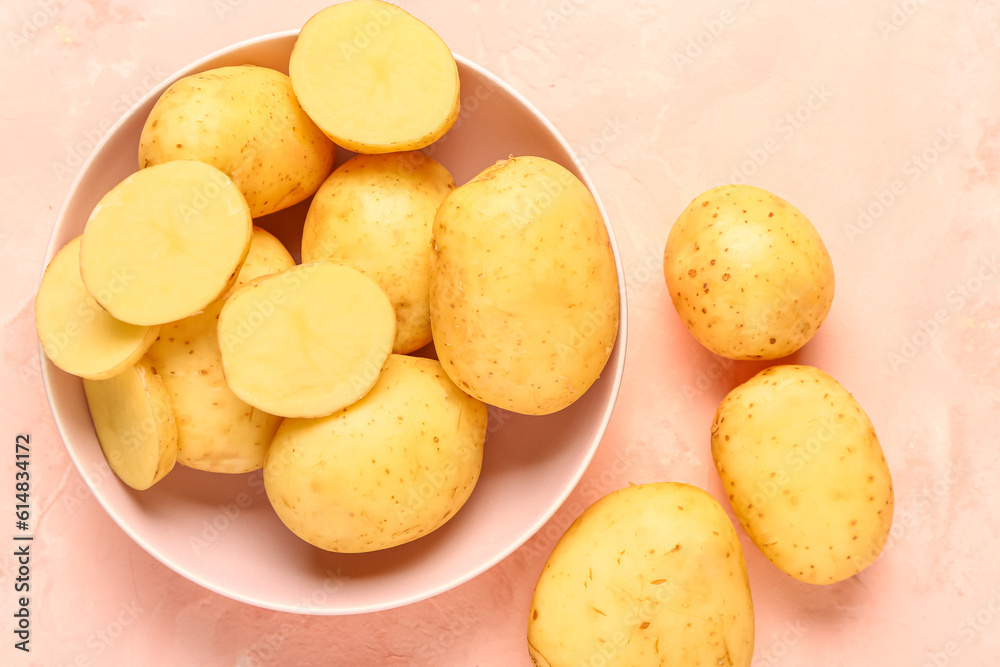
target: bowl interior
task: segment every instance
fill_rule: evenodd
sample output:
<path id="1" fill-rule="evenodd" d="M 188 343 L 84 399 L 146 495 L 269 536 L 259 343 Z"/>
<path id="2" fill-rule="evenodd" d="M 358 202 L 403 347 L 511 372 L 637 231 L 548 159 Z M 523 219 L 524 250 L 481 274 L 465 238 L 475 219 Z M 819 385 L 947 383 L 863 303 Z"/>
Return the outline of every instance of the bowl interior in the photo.
<path id="1" fill-rule="evenodd" d="M 128 535 L 158 560 L 194 582 L 229 597 L 266 608 L 302 613 L 347 614 L 390 608 L 427 598 L 464 582 L 491 567 L 530 538 L 561 505 L 591 461 L 612 413 L 623 370 L 626 326 L 625 285 L 617 246 L 609 227 L 618 273 L 622 308 L 617 343 L 602 377 L 580 401 L 553 416 L 529 417 L 492 409 L 482 475 L 468 503 L 441 529 L 409 544 L 368 555 L 329 554 L 298 539 L 277 519 L 265 495 L 260 472 L 241 475 L 208 474 L 178 466 L 152 489 L 138 493 L 123 485 L 108 468 L 95 437 L 80 380 L 55 368 L 43 355 L 43 372 L 52 412 L 67 449 L 99 502 Z M 508 155 L 539 155 L 563 164 L 595 190 L 564 140 L 534 108 L 495 77 L 459 56 L 463 111 L 451 132 L 424 151 L 446 166 L 459 184 Z M 48 257 L 81 231 L 94 205 L 110 189 L 137 168 L 137 145 L 142 126 L 155 100 L 171 81 L 191 73 L 225 65 L 255 64 L 285 71 L 297 31 L 288 31 L 240 43 L 193 63 L 146 96 L 112 129 L 85 164 L 62 209 L 49 248 Z M 307 202 L 255 222 L 276 234 L 296 256 Z M 338 164 L 350 155 L 339 151 Z"/>

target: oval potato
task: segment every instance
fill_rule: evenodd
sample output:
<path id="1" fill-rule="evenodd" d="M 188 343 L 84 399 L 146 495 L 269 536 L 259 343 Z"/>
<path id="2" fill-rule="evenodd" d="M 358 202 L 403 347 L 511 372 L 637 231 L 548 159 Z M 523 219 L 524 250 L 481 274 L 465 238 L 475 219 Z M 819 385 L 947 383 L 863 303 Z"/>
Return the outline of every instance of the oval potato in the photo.
<path id="1" fill-rule="evenodd" d="M 486 433 L 487 406 L 461 392 L 448 378 L 436 360 L 398 355 L 390 356 L 375 386 L 359 401 L 328 417 L 309 419 L 286 419 L 280 426 L 269 451 L 264 469 L 264 487 L 275 510 L 287 527 L 304 540 L 328 551 L 356 553 L 378 550 L 409 542 L 437 529 L 457 513 L 469 497 L 479 477 Z"/>
<path id="2" fill-rule="evenodd" d="M 623 667 L 713 665 L 750 666 L 754 647 L 754 613 L 746 566 L 736 532 L 721 506 L 710 494 L 694 486 L 670 481 L 632 486 L 612 492 L 594 503 L 570 526 L 551 553 L 536 584 L 529 612 L 528 633 L 529 653 L 535 667 L 602 665 Z"/>
<path id="3" fill-rule="evenodd" d="M 769 192 L 749 185 L 725 185 L 708 190 L 694 199 L 673 224 L 667 239 L 664 255 L 664 273 L 671 300 L 685 326 L 696 339 L 715 354 L 734 359 L 774 359 L 794 353 L 812 338 L 825 320 L 834 298 L 834 275 L 832 261 L 817 230 L 797 208 Z"/>
<path id="4" fill-rule="evenodd" d="M 523 414 L 542 415 L 558 411 L 578 400 L 599 377 L 615 344 L 619 315 L 619 293 L 615 262 L 603 217 L 591 193 L 575 175 L 551 160 L 529 156 L 500 161 L 448 195 L 439 208 L 434 224 L 434 244 L 431 256 L 430 315 L 435 348 L 445 370 L 462 389 L 488 404 Z"/>
<path id="5" fill-rule="evenodd" d="M 798 364 L 769 367 L 734 389 L 720 402 L 712 426 L 712 456 L 737 518 L 754 543 L 773 564 L 796 579 L 815 584 L 831 584 L 859 573 L 876 559 L 887 542 L 893 518 L 894 498 L 891 475 L 872 422 L 856 400 L 832 376 L 817 368 Z"/>

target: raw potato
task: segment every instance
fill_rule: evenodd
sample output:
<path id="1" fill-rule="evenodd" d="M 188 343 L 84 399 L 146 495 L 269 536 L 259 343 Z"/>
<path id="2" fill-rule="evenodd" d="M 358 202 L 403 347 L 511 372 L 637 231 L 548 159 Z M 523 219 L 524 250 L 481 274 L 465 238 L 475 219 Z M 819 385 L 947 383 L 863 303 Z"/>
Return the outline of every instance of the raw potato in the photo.
<path id="1" fill-rule="evenodd" d="M 330 416 L 317 419 L 287 419 L 281 424 L 268 454 L 263 476 L 266 492 L 280 519 L 297 535 L 311 544 L 330 551 L 358 553 L 383 549 L 409 542 L 437 529 L 457 513 L 470 496 L 480 474 L 487 423 L 487 406 L 461 392 L 448 378 L 436 360 L 392 354 L 373 389 L 361 400 Z"/>
<path id="2" fill-rule="evenodd" d="M 720 404 L 712 426 L 712 451 L 718 473 L 740 523 L 756 545 L 773 564 L 796 579 L 815 584 L 832 584 L 860 572 L 875 560 L 887 542 L 893 518 L 894 498 L 891 476 L 872 423 L 857 401 L 831 376 L 816 368 L 798 365 L 784 365 L 767 368 L 730 392 Z"/>
<path id="3" fill-rule="evenodd" d="M 389 299 L 373 280 L 354 268 L 334 260 L 316 260 L 252 281 L 229 296 L 219 316 L 218 333 L 225 377 L 234 394 L 259 410 L 285 417 L 317 417 L 329 415 L 360 399 L 375 383 L 391 350 L 395 334 L 395 317 Z"/>
<path id="4" fill-rule="evenodd" d="M 178 430 L 177 462 L 191 468 L 218 473 L 242 473 L 259 469 L 281 418 L 254 408 L 240 399 L 230 390 L 223 372 L 217 328 L 219 314 L 225 302 L 225 297 L 211 305 L 202 313 L 162 326 L 160 336 L 146 354 L 158 371 L 170 395 Z M 255 227 L 248 257 L 242 267 L 233 290 L 257 277 L 278 272 L 294 266 L 294 260 L 279 240 L 265 230 Z"/>
<path id="5" fill-rule="evenodd" d="M 174 466 L 177 450 L 177 430 L 168 394 L 155 368 L 144 357 L 133 366 L 112 378 L 100 380 L 83 379 L 83 385 L 100 446 L 113 472 L 127 485 L 138 490 L 147 489 L 164 477 Z"/>
<path id="6" fill-rule="evenodd" d="M 322 184 L 310 205 L 303 229 L 302 258 L 304 262 L 330 257 L 342 260 L 358 268 L 376 280 L 389 297 L 396 314 L 396 338 L 392 352 L 406 354 L 431 343 L 429 308 L 430 253 L 433 219 L 444 197 L 456 187 L 451 175 L 441 164 L 417 151 L 379 155 L 357 155 L 342 165 Z"/>
<path id="7" fill-rule="evenodd" d="M 832 262 L 820 236 L 808 219 L 791 204 L 765 190 L 747 185 L 728 185 L 710 189 L 693 200 L 672 226 L 665 247 L 664 274 L 673 304 L 689 332 L 711 352 L 733 359 L 775 359 L 792 354 L 812 338 L 826 318 L 834 296 L 834 274 Z"/>
<path id="8" fill-rule="evenodd" d="M 156 102 L 143 127 L 138 152 L 140 169 L 174 160 L 199 160 L 215 166 L 229 176 L 243 194 L 254 218 L 289 207 L 311 196 L 333 168 L 335 147 L 298 104 L 288 76 L 276 70 L 252 65 L 218 68 L 184 77 L 171 85 Z"/>
<path id="9" fill-rule="evenodd" d="M 578 665 L 602 665 L 622 667 L 716 665 L 750 667 L 754 643 L 754 613 L 746 567 L 738 537 L 724 510 L 710 494 L 687 484 L 662 482 L 627 487 L 608 494 L 588 508 L 568 529 L 550 555 L 537 582 L 530 608 L 527 637 L 530 657 L 537 667 L 574 667 Z"/>
<path id="10" fill-rule="evenodd" d="M 451 193 L 442 203 L 434 222 L 434 243 L 431 256 L 430 315 L 435 349 L 447 373 L 462 389 L 486 403 L 518 413 L 540 415 L 559 411 L 582 397 L 604 369 L 616 339 L 619 313 L 619 293 L 615 263 L 602 214 L 589 190 L 571 172 L 551 161 L 536 157 L 514 157 L 497 163 Z"/>
<path id="11" fill-rule="evenodd" d="M 78 236 L 65 245 L 53 258 L 44 272 L 34 305 L 36 329 L 45 354 L 56 366 L 69 373 L 91 379 L 104 379 L 121 373 L 139 360 L 157 337 L 158 327 L 137 326 L 119 321 L 106 312 L 87 291 L 80 276 L 79 259 L 80 242 L 82 237 Z"/>
<path id="12" fill-rule="evenodd" d="M 292 85 L 301 105 L 313 120 L 335 143 L 358 153 L 381 153 L 419 149 L 436 141 L 454 124 L 459 112 L 459 76 L 456 62 L 450 49 L 432 29 L 397 6 L 378 0 L 351 0 L 330 6 L 310 18 L 301 29 L 290 57 L 289 70 Z"/>
<path id="13" fill-rule="evenodd" d="M 232 286 L 249 249 L 253 229 L 250 214 L 243 196 L 229 178 L 219 170 L 202 162 L 179 160 L 141 170 L 124 179 L 99 201 L 86 224 L 80 251 L 80 270 L 85 287 L 104 309 L 119 320 L 139 325 L 162 324 L 193 315 L 221 297 Z"/>

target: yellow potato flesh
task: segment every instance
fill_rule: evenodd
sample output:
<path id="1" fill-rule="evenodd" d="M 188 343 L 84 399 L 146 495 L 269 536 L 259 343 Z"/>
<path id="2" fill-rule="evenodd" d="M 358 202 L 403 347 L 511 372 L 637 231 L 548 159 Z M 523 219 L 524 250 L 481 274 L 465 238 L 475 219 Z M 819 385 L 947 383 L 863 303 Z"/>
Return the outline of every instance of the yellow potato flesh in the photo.
<path id="1" fill-rule="evenodd" d="M 830 375 L 810 366 L 784 365 L 767 368 L 733 390 L 720 402 L 712 427 L 712 453 L 718 473 L 740 523 L 756 545 L 772 563 L 792 577 L 812 584 L 831 584 L 857 574 L 877 559 L 888 539 L 894 508 L 894 495 L 889 469 L 872 423 L 857 401 Z"/>
<path id="2" fill-rule="evenodd" d="M 85 226 L 80 253 L 81 274 L 86 288 L 102 307 L 119 320 L 139 325 L 162 324 L 195 314 L 219 298 L 233 283 L 249 249 L 252 231 L 251 217 L 244 198 L 232 181 L 216 168 L 200 162 L 180 160 L 144 169 L 126 178 L 99 201 Z"/>
<path id="3" fill-rule="evenodd" d="M 750 666 L 754 643 L 754 614 L 746 567 L 738 538 L 725 512 L 712 496 L 693 486 L 668 481 L 627 487 L 608 494 L 588 508 L 569 528 L 552 551 L 537 582 L 530 607 L 527 636 L 530 656 L 536 667 L 556 667 L 597 664 L 623 667 L 713 665 Z"/>
<path id="4" fill-rule="evenodd" d="M 330 416 L 316 419 L 286 419 L 279 428 L 268 454 L 264 470 L 265 489 L 276 512 L 289 529 L 308 542 L 329 551 L 358 553 L 383 549 L 409 542 L 437 529 L 457 513 L 470 496 L 480 475 L 487 422 L 487 406 L 461 392 L 448 378 L 436 360 L 392 354 L 374 388 L 361 400 Z"/>
<path id="5" fill-rule="evenodd" d="M 178 430 L 177 462 L 190 468 L 221 473 L 243 473 L 261 468 L 268 446 L 282 418 L 252 407 L 240 399 L 230 390 L 224 375 L 218 339 L 217 321 L 224 302 L 222 298 L 197 315 L 161 326 L 161 335 L 146 354 L 158 371 L 170 395 Z M 277 272 L 294 266 L 294 260 L 278 239 L 261 228 L 254 228 L 251 248 L 238 276 L 234 289 L 260 276 Z"/>
<path id="6" fill-rule="evenodd" d="M 84 379 L 83 384 L 88 404 L 100 445 L 112 471 L 127 485 L 138 490 L 147 489 L 166 475 L 175 464 L 177 449 L 177 431 L 168 394 L 155 368 L 144 358 L 125 371 L 109 379 L 97 380 Z"/>
<path id="7" fill-rule="evenodd" d="M 158 327 L 137 326 L 119 321 L 106 312 L 85 288 L 80 275 L 79 252 L 81 237 L 78 236 L 65 245 L 54 257 L 44 272 L 35 301 L 35 319 L 38 336 L 47 357 L 57 366 L 68 373 L 91 379 L 101 379 L 111 377 L 127 369 L 139 360 L 157 337 Z"/>
<path id="8" fill-rule="evenodd" d="M 344 163 L 326 180 L 312 200 L 303 228 L 302 257 L 304 262 L 330 257 L 340 259 L 358 268 L 375 279 L 387 294 L 396 312 L 396 338 L 392 352 L 406 354 L 431 343 L 429 308 L 430 253 L 433 220 L 440 203 L 455 186 L 451 175 L 439 163 L 417 151 L 381 155 L 358 155 Z"/>
<path id="9" fill-rule="evenodd" d="M 815 227 L 797 208 L 769 192 L 749 185 L 727 185 L 711 189 L 694 199 L 671 227 L 664 253 L 664 275 L 674 307 L 689 332 L 711 352 L 733 359 L 775 359 L 794 353 L 816 334 L 830 310 L 834 293 L 834 273 L 831 259 Z"/>
<path id="10" fill-rule="evenodd" d="M 185 77 L 170 86 L 156 102 L 143 127 L 139 145 L 139 167 L 143 168 L 173 160 L 198 160 L 213 165 L 228 175 L 245 197 L 254 218 L 289 207 L 312 195 L 333 167 L 335 147 L 299 106 L 287 75 L 272 69 L 250 65 L 217 68 Z"/>
<path id="11" fill-rule="evenodd" d="M 290 57 L 289 70 L 292 85 L 301 105 L 313 120 L 336 143 L 357 153 L 380 153 L 418 149 L 440 138 L 455 123 L 459 108 L 459 78 L 456 62 L 449 48 L 432 29 L 397 6 L 378 0 L 352 0 L 330 6 L 310 18 L 301 29 Z"/>
<path id="12" fill-rule="evenodd" d="M 285 417 L 315 417 L 328 415 L 358 400 L 373 386 L 392 347 L 395 334 L 395 317 L 390 301 L 374 281 L 356 269 L 333 260 L 317 260 L 256 280 L 234 292 L 227 300 L 219 317 L 218 334 L 225 376 L 232 391 L 245 402 L 268 413 Z"/>
<path id="13" fill-rule="evenodd" d="M 619 298 L 616 268 L 605 224 L 594 198 L 579 179 L 558 164 L 538 157 L 518 157 L 500 162 L 450 193 L 441 205 L 434 222 L 434 244 L 431 255 L 430 314 L 435 349 L 448 374 L 465 391 L 489 404 L 523 414 L 547 414 L 563 409 L 580 398 L 600 375 L 611 353 L 618 330 Z"/>

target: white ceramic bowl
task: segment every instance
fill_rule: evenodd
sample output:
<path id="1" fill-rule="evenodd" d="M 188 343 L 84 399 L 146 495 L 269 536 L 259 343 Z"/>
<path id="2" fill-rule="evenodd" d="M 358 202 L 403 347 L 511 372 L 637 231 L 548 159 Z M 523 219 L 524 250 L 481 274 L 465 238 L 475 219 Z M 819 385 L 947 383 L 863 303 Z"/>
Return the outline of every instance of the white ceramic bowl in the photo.
<path id="1" fill-rule="evenodd" d="M 621 382 L 626 338 L 625 284 L 617 246 L 609 229 L 620 281 L 621 315 L 617 342 L 603 375 L 580 401 L 553 416 L 527 417 L 490 409 L 490 426 L 482 474 L 474 493 L 460 512 L 441 529 L 409 544 L 376 553 L 357 555 L 327 553 L 304 542 L 282 525 L 265 496 L 260 472 L 241 475 L 208 474 L 178 466 L 150 490 L 136 493 L 112 475 L 98 446 L 80 380 L 57 369 L 42 355 L 43 373 L 52 412 L 68 452 L 103 508 L 134 541 L 169 568 L 212 591 L 264 608 L 311 614 L 350 614 L 397 607 L 441 593 L 480 574 L 514 551 L 543 526 L 571 492 L 593 457 L 608 424 Z M 512 155 L 538 155 L 564 164 L 597 193 L 569 146 L 533 106 L 490 73 L 459 56 L 463 109 L 454 129 L 426 151 L 449 169 L 460 184 L 497 160 Z M 142 125 L 156 99 L 171 82 L 183 76 L 215 67 L 250 63 L 285 71 L 297 31 L 270 34 L 234 45 L 194 62 L 149 93 L 111 129 L 81 170 L 58 218 L 46 259 L 81 231 L 95 203 L 112 187 L 137 168 L 137 144 Z M 308 201 L 257 222 L 283 239 L 294 254 L 298 253 L 302 222 Z M 338 163 L 350 155 L 340 150 Z"/>

